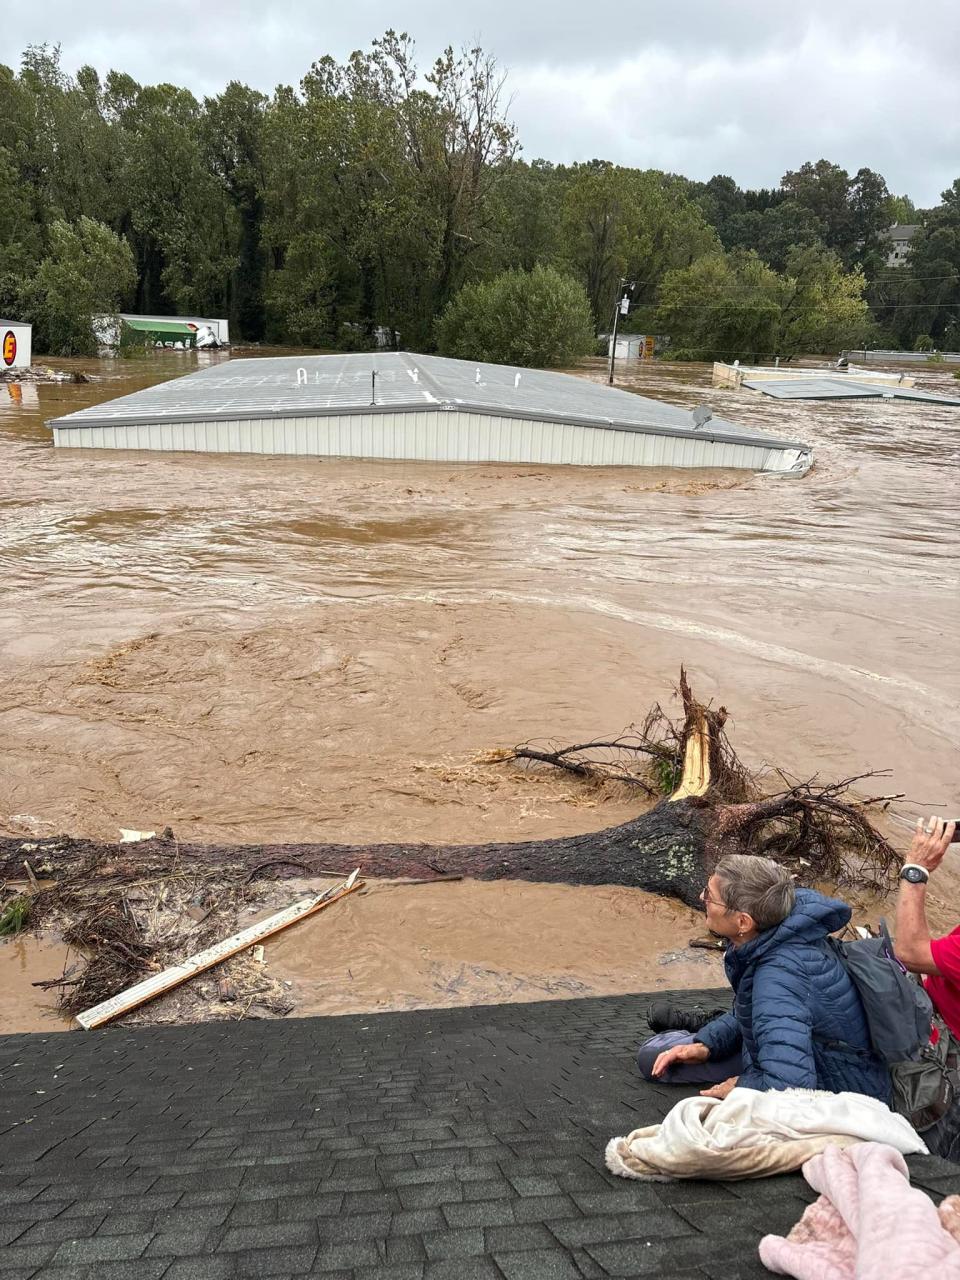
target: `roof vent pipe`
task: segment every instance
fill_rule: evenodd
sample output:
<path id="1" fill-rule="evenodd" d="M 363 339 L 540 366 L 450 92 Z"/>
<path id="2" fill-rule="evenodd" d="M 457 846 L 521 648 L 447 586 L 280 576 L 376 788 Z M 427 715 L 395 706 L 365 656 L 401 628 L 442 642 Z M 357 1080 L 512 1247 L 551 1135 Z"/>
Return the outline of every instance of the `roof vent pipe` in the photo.
<path id="1" fill-rule="evenodd" d="M 477 367 L 475 376 L 475 380 L 476 384 L 480 384 L 481 380 L 481 375 L 479 367 Z"/>
<path id="2" fill-rule="evenodd" d="M 306 385 L 308 380 L 307 370 L 300 366 L 297 370 L 297 386 Z"/>
<path id="3" fill-rule="evenodd" d="M 514 385 L 515 388 L 519 387 L 521 379 L 521 373 L 517 372 L 515 376 Z"/>

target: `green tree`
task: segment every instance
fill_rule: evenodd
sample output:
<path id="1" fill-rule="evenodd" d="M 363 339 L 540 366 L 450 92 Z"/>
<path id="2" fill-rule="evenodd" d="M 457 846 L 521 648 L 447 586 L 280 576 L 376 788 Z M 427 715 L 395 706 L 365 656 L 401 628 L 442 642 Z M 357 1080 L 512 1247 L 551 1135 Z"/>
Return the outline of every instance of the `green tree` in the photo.
<path id="1" fill-rule="evenodd" d="M 202 130 L 205 153 L 232 209 L 230 248 L 235 251 L 235 266 L 231 278 L 228 305 L 229 317 L 242 340 L 261 341 L 265 331 L 264 282 L 266 255 L 263 243 L 264 204 L 264 133 L 266 98 L 260 93 L 232 80 L 222 94 L 204 102 Z"/>
<path id="2" fill-rule="evenodd" d="M 667 272 L 660 287 L 656 320 L 657 331 L 668 335 L 675 358 L 699 360 L 744 358 L 755 361 L 774 351 L 780 318 L 779 277 L 751 251 L 734 250 L 702 257 L 688 267 Z"/>
<path id="3" fill-rule="evenodd" d="M 612 316 L 619 277 L 626 277 L 635 283 L 634 300 L 639 305 L 652 302 L 665 271 L 688 265 L 699 257 L 718 248 L 717 236 L 705 221 L 700 207 L 688 198 L 685 180 L 659 172 L 625 169 L 599 160 L 572 167 L 564 207 L 564 260 L 586 289 L 597 330 L 607 324 Z"/>
<path id="4" fill-rule="evenodd" d="M 886 274 L 894 280 L 885 283 L 875 302 L 878 317 L 896 333 L 900 344 L 909 348 L 920 335 L 929 335 L 936 347 L 946 348 L 946 334 L 952 320 L 960 315 L 960 177 L 942 195 L 941 203 L 926 215 L 925 223 L 912 240 L 906 268 Z"/>
<path id="5" fill-rule="evenodd" d="M 679 357 L 697 360 L 740 358 L 751 361 L 778 356 L 789 358 L 799 353 L 828 351 L 861 340 L 870 326 L 869 313 L 862 296 L 865 280 L 860 272 L 844 273 L 838 258 L 820 247 L 792 249 L 783 273 L 777 273 L 751 251 L 738 250 L 702 258 L 688 268 L 668 273 L 661 285 L 657 321 L 658 331 L 669 334 L 673 351 Z"/>
<path id="6" fill-rule="evenodd" d="M 430 347 L 436 315 L 466 279 L 485 275 L 496 260 L 496 191 L 516 152 L 515 132 L 504 116 L 503 77 L 494 60 L 477 47 L 456 54 L 449 47 L 424 76 L 418 69 L 413 41 L 390 30 L 366 52 L 355 52 L 342 66 L 327 56 L 314 64 L 297 92 L 279 90 L 267 111 L 268 161 L 265 227 L 271 268 L 280 278 L 270 283 L 271 323 L 282 325 L 288 310 L 299 311 L 298 287 L 286 267 L 290 249 L 306 236 L 323 245 L 332 290 L 326 325 L 329 340 L 348 345 L 373 342 L 378 328 L 401 335 L 407 347 Z"/>
<path id="7" fill-rule="evenodd" d="M 889 194 L 884 177 L 864 166 L 852 177 L 840 166 L 822 159 L 815 163 L 805 162 L 798 171 L 788 171 L 781 180 L 781 189 L 790 198 L 811 212 L 821 226 L 823 243 L 838 255 L 845 266 L 871 261 L 879 250 L 879 234 L 889 224 L 888 211 Z"/>
<path id="8" fill-rule="evenodd" d="M 861 269 L 845 272 L 837 256 L 821 247 L 794 248 L 789 254 L 779 285 L 780 317 L 774 352 L 788 357 L 802 353 L 823 353 L 861 344 L 871 336 L 871 318 L 864 298 L 865 280 Z"/>
<path id="9" fill-rule="evenodd" d="M 749 211 L 745 194 L 731 176 L 717 174 L 705 183 L 691 183 L 689 190 L 691 197 L 700 208 L 707 223 L 715 229 L 724 248 L 729 248 L 733 245 L 728 240 L 730 223 Z"/>
<path id="10" fill-rule="evenodd" d="M 74 225 L 58 219 L 51 227 L 49 252 L 40 264 L 34 280 L 24 291 L 24 300 L 28 316 L 36 327 L 35 342 L 38 350 L 60 355 L 92 354 L 97 347 L 92 323 L 94 315 L 118 311 L 135 286 L 134 258 L 127 243 L 103 224 L 82 216 Z"/>
<path id="11" fill-rule="evenodd" d="M 593 326 L 588 300 L 581 285 L 551 267 L 537 266 L 531 271 L 509 270 L 486 282 L 466 285 L 447 306 L 438 323 L 438 349 L 444 354 L 465 359 L 534 367 L 570 365 L 593 349 Z"/>
<path id="12" fill-rule="evenodd" d="M 761 211 L 753 210 L 737 215 L 728 222 L 725 247 L 755 250 L 763 261 L 778 271 L 784 269 L 789 253 L 796 247 L 811 247 L 822 246 L 822 227 L 815 215 L 808 208 L 789 198 Z"/>
<path id="13" fill-rule="evenodd" d="M 129 233 L 138 261 L 137 309 L 142 312 L 172 310 L 221 315 L 229 313 L 230 281 L 238 260 L 238 219 L 213 168 L 205 139 L 202 107 L 190 92 L 170 85 L 146 86 L 124 85 L 123 103 L 118 118 L 123 154 L 125 196 L 129 211 Z"/>
<path id="14" fill-rule="evenodd" d="M 529 271 L 537 265 L 557 265 L 561 254 L 561 230 L 564 200 L 568 179 L 566 170 L 541 159 L 530 162 L 516 159 L 505 167 L 493 195 L 494 206 L 493 231 L 483 265 L 489 261 L 494 270 L 516 267 Z"/>
<path id="15" fill-rule="evenodd" d="M 918 212 L 912 200 L 907 195 L 894 195 L 890 194 L 887 199 L 885 206 L 885 222 L 888 227 L 895 224 L 904 225 L 915 225 L 919 220 Z"/>
<path id="16" fill-rule="evenodd" d="M 14 317 L 18 314 L 24 287 L 35 272 L 41 253 L 41 230 L 33 215 L 33 206 L 29 190 L 21 180 L 17 165 L 11 152 L 0 146 L 0 315 Z"/>

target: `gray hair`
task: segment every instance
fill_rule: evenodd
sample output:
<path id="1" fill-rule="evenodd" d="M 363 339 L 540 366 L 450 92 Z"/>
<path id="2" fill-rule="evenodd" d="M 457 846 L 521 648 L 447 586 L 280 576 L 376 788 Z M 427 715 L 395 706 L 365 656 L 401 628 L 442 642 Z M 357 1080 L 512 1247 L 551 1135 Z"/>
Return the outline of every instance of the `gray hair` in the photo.
<path id="1" fill-rule="evenodd" d="M 731 911 L 748 913 L 761 931 L 781 923 L 791 912 L 794 906 L 796 891 L 792 878 L 782 866 L 769 858 L 738 854 L 733 854 L 722 857 L 714 870 L 720 884 L 720 893 L 725 906 Z"/>

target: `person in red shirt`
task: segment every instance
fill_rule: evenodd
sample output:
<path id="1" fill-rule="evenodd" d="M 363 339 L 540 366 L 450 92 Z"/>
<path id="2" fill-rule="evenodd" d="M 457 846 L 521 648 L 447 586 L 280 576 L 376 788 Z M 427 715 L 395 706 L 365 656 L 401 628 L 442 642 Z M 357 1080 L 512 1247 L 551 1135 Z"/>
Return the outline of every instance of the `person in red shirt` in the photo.
<path id="1" fill-rule="evenodd" d="M 926 991 L 954 1039 L 960 1043 L 960 925 L 947 936 L 933 938 L 926 917 L 926 894 L 930 875 L 940 866 L 952 841 L 958 833 L 956 823 L 931 817 L 927 823 L 920 820 L 900 876 L 900 889 L 897 901 L 895 951 L 898 958 L 908 970 L 922 975 Z M 938 1124 L 923 1135 L 930 1150 L 947 1158 L 960 1162 L 960 1099 Z"/>

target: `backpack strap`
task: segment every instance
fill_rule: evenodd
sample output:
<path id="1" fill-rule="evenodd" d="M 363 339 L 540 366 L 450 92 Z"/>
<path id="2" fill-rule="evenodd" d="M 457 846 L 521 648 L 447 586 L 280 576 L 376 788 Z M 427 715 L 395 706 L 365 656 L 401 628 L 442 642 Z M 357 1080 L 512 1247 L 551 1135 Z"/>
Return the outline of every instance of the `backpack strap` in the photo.
<path id="1" fill-rule="evenodd" d="M 894 943 L 891 937 L 887 923 L 886 918 L 881 918 L 879 922 L 879 929 L 880 935 L 883 941 L 887 956 L 891 961 L 897 965 L 905 976 L 910 972 L 907 968 L 898 958 L 895 951 Z"/>

